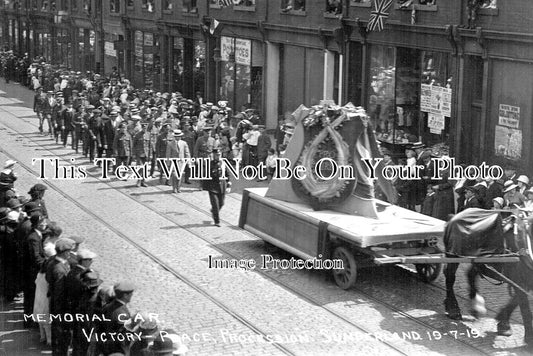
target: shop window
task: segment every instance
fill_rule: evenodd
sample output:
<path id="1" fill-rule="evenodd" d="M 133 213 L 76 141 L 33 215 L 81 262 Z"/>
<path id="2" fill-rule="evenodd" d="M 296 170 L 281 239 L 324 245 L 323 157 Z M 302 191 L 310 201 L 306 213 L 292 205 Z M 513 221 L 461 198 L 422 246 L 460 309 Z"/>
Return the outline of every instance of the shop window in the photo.
<path id="1" fill-rule="evenodd" d="M 154 12 L 155 5 L 154 2 L 156 1 L 152 0 L 142 0 L 142 9 L 143 9 L 149 12 Z"/>
<path id="2" fill-rule="evenodd" d="M 172 0 L 163 0 L 162 4 L 164 12 L 165 11 L 171 11 L 172 9 Z"/>
<path id="3" fill-rule="evenodd" d="M 368 112 L 375 126 L 378 139 L 388 148 L 398 152 L 403 152 L 405 145 L 417 141 L 421 141 L 441 152 L 447 152 L 450 124 L 452 87 L 453 79 L 450 75 L 451 63 L 450 55 L 446 53 L 423 51 L 409 48 L 374 46 L 372 50 L 371 61 L 371 74 L 368 103 Z"/>
<path id="4" fill-rule="evenodd" d="M 281 11 L 283 12 L 298 11 L 305 11 L 305 0 L 282 0 L 281 5 Z"/>
<path id="5" fill-rule="evenodd" d="M 197 1 L 195 0 L 183 0 L 183 4 L 182 11 L 188 13 L 197 13 Z"/>
<path id="6" fill-rule="evenodd" d="M 120 0 L 110 0 L 109 5 L 110 3 L 110 12 L 113 13 L 120 13 Z"/>
<path id="7" fill-rule="evenodd" d="M 326 13 L 336 15 L 338 15 L 342 13 L 342 1 L 340 0 L 326 0 Z"/>
<path id="8" fill-rule="evenodd" d="M 183 93 L 184 73 L 184 59 L 183 55 L 184 43 L 183 38 L 174 37 L 173 42 L 173 46 L 171 55 L 172 57 L 172 67 L 171 69 L 172 71 L 171 76 L 172 80 L 171 87 L 173 92 L 178 91 Z"/>

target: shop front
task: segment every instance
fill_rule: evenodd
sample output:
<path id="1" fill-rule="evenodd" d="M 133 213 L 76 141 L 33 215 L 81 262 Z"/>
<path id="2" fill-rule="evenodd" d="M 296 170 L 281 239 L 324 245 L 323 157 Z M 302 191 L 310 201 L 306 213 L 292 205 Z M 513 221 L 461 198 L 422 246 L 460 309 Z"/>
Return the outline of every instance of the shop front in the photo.
<path id="1" fill-rule="evenodd" d="M 74 69 L 75 68 L 80 71 L 95 71 L 95 50 L 96 36 L 94 31 L 89 29 L 83 28 L 78 28 L 75 32 L 77 49 L 75 50 L 78 55 L 73 58 Z"/>
<path id="2" fill-rule="evenodd" d="M 184 37 L 171 37 L 169 69 L 168 71 L 170 74 L 169 85 L 171 92 L 178 92 L 182 93 L 184 97 L 190 98 L 194 98 L 196 92 L 200 92 L 204 96 L 205 88 L 206 64 L 206 45 L 205 41 L 197 40 L 190 38 L 185 38 Z"/>
<path id="3" fill-rule="evenodd" d="M 70 39 L 70 34 L 69 29 L 61 28 L 56 28 L 56 50 L 55 57 L 53 62 L 64 66 L 67 68 L 71 68 L 73 65 L 73 53 L 72 42 Z"/>
<path id="4" fill-rule="evenodd" d="M 261 113 L 263 109 L 263 66 L 264 60 L 263 47 L 263 43 L 258 41 L 245 39 L 222 36 L 220 40 L 220 60 L 218 64 L 220 69 L 218 82 L 219 86 L 218 97 L 222 100 L 228 101 L 228 105 L 236 111 L 243 111 L 246 109 L 255 109 Z"/>
<path id="5" fill-rule="evenodd" d="M 406 147 L 415 142 L 422 142 L 437 154 L 449 154 L 451 128 L 453 79 L 452 74 L 452 59 L 450 53 L 421 50 L 412 48 L 372 45 L 370 49 L 369 76 L 367 83 L 367 111 L 375 128 L 378 140 L 395 155 L 402 156 Z"/>

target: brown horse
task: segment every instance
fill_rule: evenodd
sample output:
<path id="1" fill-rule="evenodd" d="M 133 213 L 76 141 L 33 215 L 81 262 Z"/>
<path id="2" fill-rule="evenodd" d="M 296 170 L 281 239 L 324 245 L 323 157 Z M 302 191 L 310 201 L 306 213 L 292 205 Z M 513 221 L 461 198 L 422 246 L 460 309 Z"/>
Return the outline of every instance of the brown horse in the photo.
<path id="1" fill-rule="evenodd" d="M 533 289 L 533 260 L 530 237 L 525 220 L 513 214 L 502 220 L 502 212 L 479 209 L 468 209 L 453 217 L 446 225 L 444 236 L 445 249 L 447 257 L 476 256 L 487 256 L 512 252 L 520 256 L 520 263 L 504 263 L 487 265 L 483 264 L 473 264 L 467 273 L 470 289 L 473 316 L 477 316 L 486 312 L 483 298 L 478 294 L 476 284 L 477 276 L 482 275 L 511 283 L 514 293 L 508 303 L 497 315 L 498 326 L 497 330 L 499 335 L 510 336 L 511 332 L 509 321 L 511 314 L 518 305 L 521 311 L 525 332 L 524 340 L 529 346 L 533 346 L 533 333 L 532 316 L 526 292 Z M 448 263 L 445 272 L 447 294 L 444 302 L 446 311 L 449 317 L 456 320 L 462 319 L 461 311 L 458 305 L 453 289 L 458 263 Z"/>

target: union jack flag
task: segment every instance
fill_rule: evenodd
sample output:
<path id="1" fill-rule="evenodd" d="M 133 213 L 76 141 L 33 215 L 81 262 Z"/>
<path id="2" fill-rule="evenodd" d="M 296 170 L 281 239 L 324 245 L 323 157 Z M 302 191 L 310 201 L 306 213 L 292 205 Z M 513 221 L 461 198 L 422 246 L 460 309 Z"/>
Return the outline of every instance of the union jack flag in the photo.
<path id="1" fill-rule="evenodd" d="M 224 7 L 226 7 L 234 4 L 233 0 L 218 0 L 218 2 L 219 6 Z"/>
<path id="2" fill-rule="evenodd" d="M 367 32 L 374 31 L 382 31 L 384 28 L 384 23 L 385 19 L 389 16 L 388 10 L 392 4 L 394 0 L 374 0 L 375 8 L 371 13 L 369 21 L 367 25 Z"/>

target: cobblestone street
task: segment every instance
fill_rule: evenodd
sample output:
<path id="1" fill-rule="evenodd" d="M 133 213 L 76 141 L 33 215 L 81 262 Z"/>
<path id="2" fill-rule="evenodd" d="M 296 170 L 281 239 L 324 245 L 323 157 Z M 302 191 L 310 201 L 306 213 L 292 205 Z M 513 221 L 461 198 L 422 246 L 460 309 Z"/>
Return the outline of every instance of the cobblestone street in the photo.
<path id="1" fill-rule="evenodd" d="M 99 170 L 84 157 L 38 133 L 36 117 L 31 109 L 33 93 L 21 86 L 1 82 L 0 92 L 0 163 L 12 158 L 19 162 L 15 170 L 19 176 L 15 186 L 19 195 L 25 195 L 28 188 L 38 182 L 39 164 L 31 164 L 34 158 L 58 158 L 61 165 L 85 166 L 89 174 L 85 179 L 45 179 L 48 189 L 45 198 L 51 219 L 63 227 L 63 236 L 80 235 L 86 237 L 86 246 L 99 255 L 92 266 L 100 272 L 105 284 L 111 285 L 120 280 L 132 280 L 136 286 L 130 310 L 157 314 L 161 326 L 176 330 L 193 355 L 414 355 L 529 355 L 523 346 L 523 329 L 520 316 L 516 311 L 512 318 L 513 337 L 496 336 L 495 313 L 508 299 L 507 285 L 494 286 L 482 280 L 481 290 L 487 301 L 488 315 L 478 320 L 469 315 L 468 291 L 463 268 L 458 272 L 457 293 L 466 320 L 454 323 L 444 315 L 445 286 L 442 274 L 433 284 L 424 284 L 408 269 L 396 267 L 378 267 L 361 271 L 355 289 L 347 291 L 339 289 L 325 273 L 304 270 L 216 269 L 208 267 L 209 258 L 252 260 L 260 266 L 261 255 L 269 254 L 277 258 L 292 257 L 238 227 L 242 188 L 267 185 L 262 182 L 236 181 L 221 214 L 221 227 L 212 226 L 207 193 L 199 190 L 196 183 L 183 188 L 181 194 L 171 194 L 171 186 L 159 185 L 157 179 L 149 180 L 147 188 L 135 187 L 135 180 L 100 179 Z M 38 344 L 38 333 L 22 329 L 21 302 L 2 304 L 0 315 L 0 355 L 38 355 L 52 352 Z"/>

